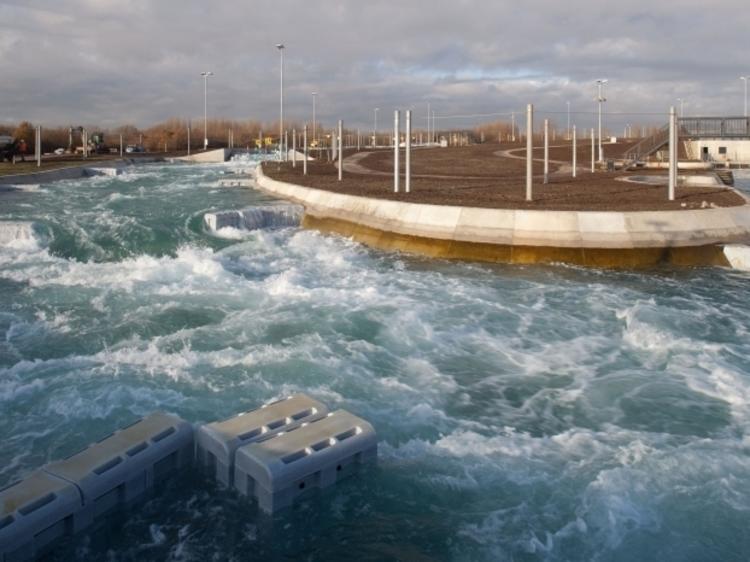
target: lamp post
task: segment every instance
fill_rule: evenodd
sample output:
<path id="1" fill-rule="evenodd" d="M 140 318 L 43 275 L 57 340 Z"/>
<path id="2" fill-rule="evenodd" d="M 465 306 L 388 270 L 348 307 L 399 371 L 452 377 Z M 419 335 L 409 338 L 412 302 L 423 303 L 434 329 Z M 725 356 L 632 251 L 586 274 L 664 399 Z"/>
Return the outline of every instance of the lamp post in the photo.
<path id="1" fill-rule="evenodd" d="M 204 80 L 204 150 L 206 150 L 208 146 L 207 129 L 207 83 L 208 77 L 213 75 L 213 72 L 208 71 L 200 73 Z"/>
<path id="2" fill-rule="evenodd" d="M 683 117 L 684 115 L 684 99 L 678 97 L 677 100 L 680 104 L 680 117 Z"/>
<path id="3" fill-rule="evenodd" d="M 373 139 L 373 147 L 374 149 L 377 145 L 377 117 L 379 109 L 378 107 L 374 108 L 374 118 Z"/>
<path id="4" fill-rule="evenodd" d="M 740 79 L 744 81 L 744 116 L 747 117 L 748 115 L 748 80 L 750 80 L 750 76 L 741 76 Z"/>
<path id="5" fill-rule="evenodd" d="M 316 102 L 317 92 L 312 92 L 312 116 L 313 140 L 313 144 L 315 144 L 316 134 Z"/>
<path id="6" fill-rule="evenodd" d="M 283 72 L 283 61 L 284 59 L 283 54 L 285 46 L 281 42 L 275 46 L 279 50 L 280 56 L 280 113 L 279 136 L 279 157 L 282 161 L 283 128 L 284 123 L 283 118 L 283 89 L 284 85 Z"/>
<path id="7" fill-rule="evenodd" d="M 599 162 L 603 161 L 602 136 L 602 104 L 607 100 L 603 96 L 602 89 L 604 84 L 605 84 L 609 81 L 606 79 L 600 79 L 596 81 L 598 89 L 598 95 L 597 99 L 598 103 L 598 148 Z"/>
<path id="8" fill-rule="evenodd" d="M 570 113 L 570 101 L 566 101 L 567 109 L 567 140 L 571 140 L 571 134 Z"/>

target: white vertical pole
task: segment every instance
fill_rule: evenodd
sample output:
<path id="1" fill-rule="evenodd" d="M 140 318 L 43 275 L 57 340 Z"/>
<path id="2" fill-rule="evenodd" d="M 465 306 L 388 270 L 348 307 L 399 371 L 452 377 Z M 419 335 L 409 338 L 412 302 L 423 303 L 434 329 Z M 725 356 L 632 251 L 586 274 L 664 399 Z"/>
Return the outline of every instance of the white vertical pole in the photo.
<path id="1" fill-rule="evenodd" d="M 575 178 L 577 173 L 577 144 L 576 131 L 576 127 L 574 124 L 572 127 L 572 177 Z"/>
<path id="2" fill-rule="evenodd" d="M 429 102 L 427 104 L 427 133 L 428 143 L 431 138 L 430 134 L 430 130 L 431 110 L 431 106 Z"/>
<path id="3" fill-rule="evenodd" d="M 188 123 L 187 130 L 187 155 L 190 156 L 191 150 L 191 128 L 189 124 Z M 120 137 L 121 151 L 122 153 L 122 135 L 120 135 Z"/>
<path id="4" fill-rule="evenodd" d="M 288 131 L 284 130 L 284 161 L 288 161 Z"/>
<path id="5" fill-rule="evenodd" d="M 411 160 L 411 124 L 412 115 L 411 110 L 406 110 L 406 129 L 405 152 L 405 192 L 410 193 Z"/>
<path id="6" fill-rule="evenodd" d="M 293 139 L 292 160 L 292 167 L 296 169 L 296 158 L 297 142 L 297 138 L 296 129 L 293 129 L 292 134 Z"/>
<path id="7" fill-rule="evenodd" d="M 343 140 L 343 121 L 339 119 L 338 124 L 338 181 L 342 181 L 343 173 L 343 148 L 342 144 Z"/>
<path id="8" fill-rule="evenodd" d="M 400 114 L 399 110 L 394 110 L 394 129 L 393 133 L 394 141 L 393 145 L 394 147 L 394 192 L 399 193 L 399 179 L 400 175 L 399 170 L 399 127 L 399 120 Z"/>
<path id="9" fill-rule="evenodd" d="M 317 92 L 312 92 L 313 110 L 313 121 L 312 125 L 313 129 L 313 142 L 315 141 L 316 137 L 316 100 Z"/>
<path id="10" fill-rule="evenodd" d="M 208 73 L 203 73 L 204 81 L 204 150 L 206 150 L 208 145 L 207 130 L 207 85 Z"/>
<path id="11" fill-rule="evenodd" d="M 549 120 L 545 118 L 544 123 L 544 184 L 549 183 Z"/>
<path id="12" fill-rule="evenodd" d="M 516 141 L 515 130 L 515 112 L 512 112 L 511 115 L 512 119 L 511 132 L 511 142 L 515 142 Z"/>
<path id="13" fill-rule="evenodd" d="M 37 163 L 37 167 L 41 167 L 41 126 L 37 125 L 35 133 L 35 154 Z"/>
<path id="14" fill-rule="evenodd" d="M 527 104 L 527 125 L 526 134 L 527 138 L 526 157 L 526 201 L 532 201 L 533 169 L 533 104 Z"/>
<path id="15" fill-rule="evenodd" d="M 282 152 L 281 146 L 283 141 L 284 122 L 283 109 L 283 98 L 284 80 L 283 76 L 284 64 L 284 44 L 277 44 L 276 46 L 280 54 L 280 112 L 279 135 L 279 142 L 280 160 L 284 161 L 287 157 L 281 158 Z"/>
<path id="16" fill-rule="evenodd" d="M 120 156 L 122 159 L 123 155 L 123 136 L 121 133 L 119 136 L 119 150 Z M 188 136 L 189 134 L 189 128 L 188 130 Z"/>
<path id="17" fill-rule="evenodd" d="M 591 132 L 591 172 L 594 173 L 595 171 L 595 139 L 594 130 L 592 127 Z"/>
<path id="18" fill-rule="evenodd" d="M 303 175 L 307 175 L 308 154 L 307 135 L 307 126 L 305 124 L 303 134 L 304 155 L 303 166 Z"/>
<path id="19" fill-rule="evenodd" d="M 566 101 L 567 109 L 567 140 L 571 140 L 571 133 L 570 112 L 570 101 Z"/>
<path id="20" fill-rule="evenodd" d="M 677 181 L 677 169 L 678 165 L 677 146 L 677 130 L 676 123 L 677 121 L 675 107 L 670 107 L 669 122 L 669 174 L 668 197 L 669 201 L 673 201 L 675 197 L 675 189 Z"/>
<path id="21" fill-rule="evenodd" d="M 357 129 L 357 152 L 359 152 L 361 148 L 361 136 L 360 131 L 361 130 Z"/>

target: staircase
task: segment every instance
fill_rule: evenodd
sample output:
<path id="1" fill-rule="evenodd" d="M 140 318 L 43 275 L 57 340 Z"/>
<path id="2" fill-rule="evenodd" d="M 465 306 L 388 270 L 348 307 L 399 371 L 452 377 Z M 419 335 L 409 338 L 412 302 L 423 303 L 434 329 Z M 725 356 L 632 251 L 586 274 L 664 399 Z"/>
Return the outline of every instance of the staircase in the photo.
<path id="1" fill-rule="evenodd" d="M 669 143 L 669 126 L 665 125 L 654 134 L 645 138 L 625 152 L 623 156 L 625 161 L 624 166 L 625 170 L 640 160 L 649 156 Z"/>

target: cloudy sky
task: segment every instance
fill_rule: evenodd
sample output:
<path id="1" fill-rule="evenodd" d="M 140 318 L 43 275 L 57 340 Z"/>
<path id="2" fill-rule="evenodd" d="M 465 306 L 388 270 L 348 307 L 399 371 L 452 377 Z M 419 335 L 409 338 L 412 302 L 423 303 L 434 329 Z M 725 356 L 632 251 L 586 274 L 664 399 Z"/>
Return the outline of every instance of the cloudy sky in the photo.
<path id="1" fill-rule="evenodd" d="M 209 115 L 218 117 L 275 120 L 278 114 L 279 42 L 285 43 L 286 115 L 293 119 L 311 119 L 311 91 L 318 91 L 318 118 L 331 123 L 340 116 L 351 126 L 372 127 L 373 107 L 379 107 L 382 124 L 395 108 L 412 108 L 423 126 L 427 101 L 442 117 L 522 111 L 529 101 L 564 125 L 567 100 L 571 103 L 574 121 L 582 127 L 592 126 L 596 79 L 606 77 L 607 112 L 631 114 L 610 116 L 612 126 L 665 120 L 649 114 L 663 112 L 684 97 L 686 114 L 742 114 L 744 85 L 738 76 L 750 73 L 750 8 L 746 0 L 677 1 L 487 0 L 418 1 L 414 0 L 279 0 L 271 1 L 231 0 L 0 0 L 0 123 L 26 119 L 51 124 L 147 125 L 170 117 L 197 118 L 203 113 L 203 69 L 215 72 L 209 83 Z M 474 124 L 478 119 L 444 118 L 439 123 L 458 126 Z"/>

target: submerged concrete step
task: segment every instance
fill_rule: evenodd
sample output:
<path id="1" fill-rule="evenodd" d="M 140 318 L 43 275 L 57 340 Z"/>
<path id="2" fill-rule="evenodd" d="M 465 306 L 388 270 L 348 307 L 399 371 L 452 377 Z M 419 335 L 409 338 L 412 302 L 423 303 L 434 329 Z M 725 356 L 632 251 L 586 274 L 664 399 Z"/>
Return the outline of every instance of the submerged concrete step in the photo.
<path id="1" fill-rule="evenodd" d="M 324 488 L 331 485 L 368 462 L 374 461 L 377 456 L 377 439 L 374 429 L 368 422 L 343 410 L 336 410 L 320 421 L 301 425 L 296 429 L 265 438 L 239 448 L 236 452 L 234 486 L 241 494 L 255 498 L 263 512 L 272 513 L 291 505 L 296 498 L 312 488 Z"/>
<path id="2" fill-rule="evenodd" d="M 285 399 L 263 405 L 259 409 L 243 413 L 224 421 L 207 424 L 199 427 L 196 432 L 197 452 L 198 465 L 208 469 L 218 482 L 228 487 L 233 485 L 235 453 L 238 448 L 259 439 L 294 429 L 305 423 L 313 422 L 326 416 L 329 410 L 325 405 L 303 394 L 295 394 Z"/>

